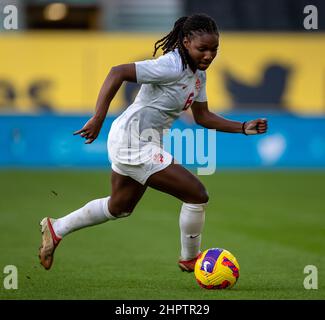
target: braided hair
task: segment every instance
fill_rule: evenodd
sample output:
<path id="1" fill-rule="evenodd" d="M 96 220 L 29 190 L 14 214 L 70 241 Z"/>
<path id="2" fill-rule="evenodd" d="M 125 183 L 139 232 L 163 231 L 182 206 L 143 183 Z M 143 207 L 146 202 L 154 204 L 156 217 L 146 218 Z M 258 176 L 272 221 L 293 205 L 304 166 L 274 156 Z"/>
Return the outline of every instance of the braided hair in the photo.
<path id="1" fill-rule="evenodd" d="M 179 51 L 182 60 L 183 68 L 184 70 L 188 64 L 188 55 L 186 50 L 183 44 L 183 40 L 185 36 L 190 37 L 195 33 L 214 33 L 219 35 L 217 26 L 214 20 L 209 16 L 205 14 L 193 14 L 195 15 L 181 17 L 175 22 L 174 27 L 166 36 L 156 42 L 154 46 L 154 50 L 153 57 L 160 47 L 163 51 L 163 55 L 177 48 Z"/>

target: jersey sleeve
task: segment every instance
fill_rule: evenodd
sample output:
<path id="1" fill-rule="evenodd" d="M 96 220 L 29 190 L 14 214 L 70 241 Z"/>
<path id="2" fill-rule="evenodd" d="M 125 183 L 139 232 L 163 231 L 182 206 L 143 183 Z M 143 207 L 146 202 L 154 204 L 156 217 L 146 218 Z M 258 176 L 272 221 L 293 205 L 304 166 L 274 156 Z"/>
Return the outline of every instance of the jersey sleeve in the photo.
<path id="1" fill-rule="evenodd" d="M 199 92 L 196 98 L 195 97 L 195 101 L 200 102 L 205 102 L 207 101 L 206 88 L 206 72 L 202 73 L 200 77 L 201 83 Z"/>
<path id="2" fill-rule="evenodd" d="M 181 73 L 181 70 L 177 61 L 171 54 L 167 54 L 155 59 L 147 60 L 135 62 L 136 70 L 137 83 L 142 84 L 146 84 L 153 83 L 151 84 L 168 83 L 177 80 Z"/>

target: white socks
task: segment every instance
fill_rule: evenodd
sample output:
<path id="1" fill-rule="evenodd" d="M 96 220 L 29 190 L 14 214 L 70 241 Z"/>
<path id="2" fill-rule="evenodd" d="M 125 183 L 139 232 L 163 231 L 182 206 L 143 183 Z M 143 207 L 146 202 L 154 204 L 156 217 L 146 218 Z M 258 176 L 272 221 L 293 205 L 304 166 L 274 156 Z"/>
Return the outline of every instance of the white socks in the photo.
<path id="1" fill-rule="evenodd" d="M 61 238 L 72 232 L 82 228 L 103 223 L 109 220 L 118 219 L 110 213 L 108 209 L 108 202 L 111 197 L 105 197 L 107 198 L 98 199 L 91 201 L 81 208 L 65 216 L 54 221 L 53 226 L 55 234 Z M 195 204 L 183 203 L 179 219 L 179 223 L 181 234 L 181 258 L 184 260 L 190 260 L 196 257 L 200 251 L 201 239 L 201 234 L 205 220 L 205 209 L 206 203 L 202 204 Z M 119 217 L 130 215 L 128 213 Z"/>
<path id="2" fill-rule="evenodd" d="M 63 217 L 56 220 L 53 224 L 53 229 L 57 236 L 62 237 L 76 230 L 86 227 L 94 225 L 100 224 L 109 220 L 113 220 L 117 219 L 108 211 L 108 202 L 111 197 L 105 197 L 107 198 L 97 199 L 89 202 L 83 207 Z"/>
<path id="3" fill-rule="evenodd" d="M 196 257 L 200 251 L 201 239 L 201 233 L 204 225 L 205 219 L 205 209 L 206 203 L 202 204 L 195 204 L 183 203 L 180 214 L 179 223 L 181 234 L 181 259 L 186 260 L 190 260 Z"/>

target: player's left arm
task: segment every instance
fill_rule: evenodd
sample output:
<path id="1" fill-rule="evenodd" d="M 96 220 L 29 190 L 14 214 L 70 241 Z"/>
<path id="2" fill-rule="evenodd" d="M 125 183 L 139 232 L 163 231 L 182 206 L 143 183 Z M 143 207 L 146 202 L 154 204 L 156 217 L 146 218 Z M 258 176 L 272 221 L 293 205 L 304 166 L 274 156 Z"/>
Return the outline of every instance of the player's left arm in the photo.
<path id="1" fill-rule="evenodd" d="M 267 130 L 267 120 L 263 118 L 242 122 L 230 120 L 224 118 L 212 112 L 208 109 L 208 105 L 206 101 L 202 102 L 194 101 L 191 107 L 194 119 L 196 123 L 206 128 L 210 129 L 214 129 L 218 131 L 233 133 L 243 133 L 247 135 L 258 134 L 264 134 Z"/>

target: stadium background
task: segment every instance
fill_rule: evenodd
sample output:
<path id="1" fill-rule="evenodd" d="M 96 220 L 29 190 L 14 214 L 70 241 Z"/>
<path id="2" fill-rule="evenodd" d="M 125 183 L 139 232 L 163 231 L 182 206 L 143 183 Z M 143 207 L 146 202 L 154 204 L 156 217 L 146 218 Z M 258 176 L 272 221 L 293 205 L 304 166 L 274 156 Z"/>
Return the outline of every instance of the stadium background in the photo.
<path id="1" fill-rule="evenodd" d="M 83 298 L 126 299 L 204 298 L 208 299 L 283 298 L 324 298 L 324 254 L 325 118 L 325 9 L 323 1 L 263 0 L 222 0 L 212 1 L 175 0 L 161 1 L 137 0 L 74 0 L 58 2 L 44 0 L 12 1 L 0 0 L 0 175 L 1 181 L 0 270 L 7 264 L 17 265 L 20 275 L 20 289 L 16 291 L 0 288 L 0 297 L 12 299 Z M 257 117 L 268 117 L 270 130 L 267 135 L 252 137 L 217 133 L 216 152 L 216 174 L 200 177 L 208 187 L 211 199 L 203 243 L 205 247 L 224 246 L 240 257 L 245 277 L 231 293 L 208 294 L 197 289 L 192 277 L 185 278 L 174 270 L 178 252 L 178 232 L 177 221 L 179 202 L 152 190 L 147 193 L 130 221 L 118 221 L 114 226 L 100 226 L 86 230 L 67 238 L 57 254 L 58 267 L 46 275 L 37 265 L 38 221 L 45 215 L 60 216 L 99 196 L 109 194 L 109 162 L 107 158 L 106 139 L 111 122 L 132 100 L 138 88 L 136 84 L 124 84 L 114 100 L 100 136 L 91 146 L 71 134 L 83 125 L 93 111 L 100 86 L 111 67 L 118 64 L 151 58 L 154 43 L 170 30 L 177 17 L 195 12 L 206 12 L 216 19 L 221 35 L 219 55 L 207 73 L 208 80 L 207 91 L 210 109 L 229 118 L 243 121 Z M 303 267 L 310 264 L 317 265 L 319 272 L 319 290 L 305 290 L 303 286 Z M 18 7 L 18 30 L 6 30 L 3 23 L 6 16 L 2 9 L 9 4 Z M 318 8 L 318 30 L 304 29 L 304 7 L 311 4 Z M 196 128 L 188 114 L 177 121 L 173 128 Z M 144 234 L 130 246 L 126 234 L 133 234 L 135 228 Z M 125 272 L 129 275 L 125 261 L 130 261 L 133 270 L 125 284 L 119 282 Z M 64 281 L 56 281 L 53 289 L 43 290 L 60 271 Z M 164 239 L 170 225 L 174 226 L 169 240 Z M 84 283 L 84 288 L 77 293 L 74 286 Z M 148 276 L 153 283 L 144 284 Z M 196 161 L 189 169 L 198 167 Z M 266 270 L 266 276 L 262 277 L 262 270 Z"/>

